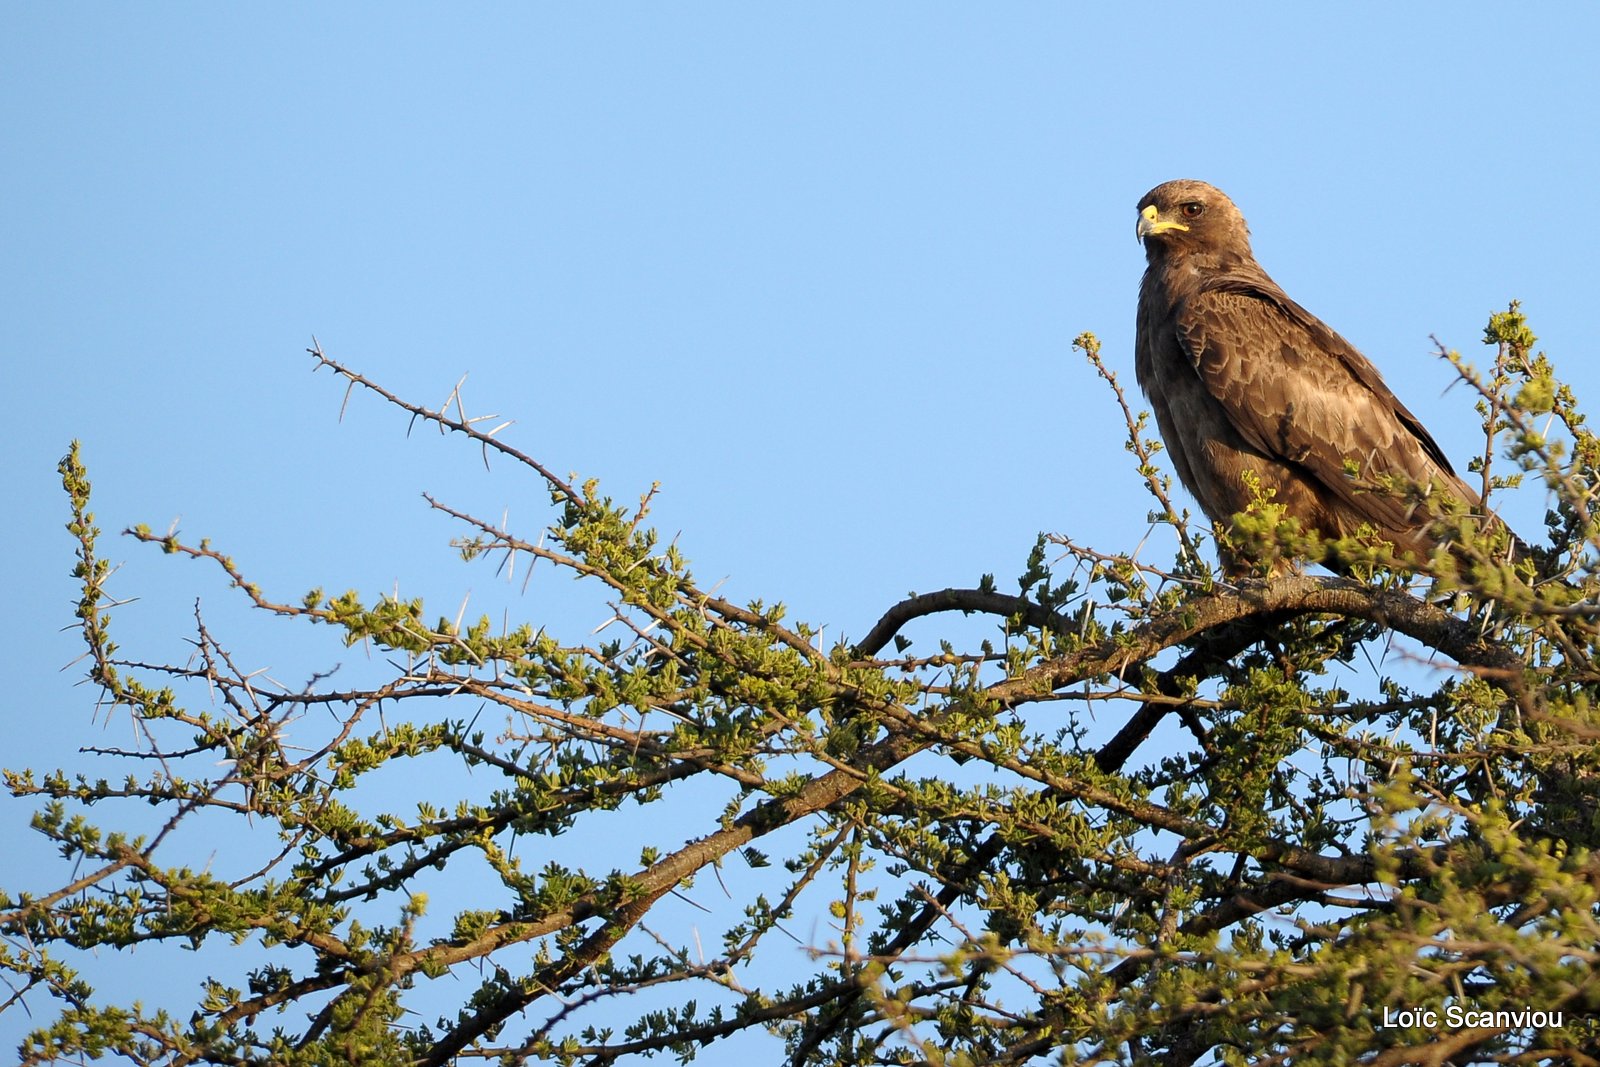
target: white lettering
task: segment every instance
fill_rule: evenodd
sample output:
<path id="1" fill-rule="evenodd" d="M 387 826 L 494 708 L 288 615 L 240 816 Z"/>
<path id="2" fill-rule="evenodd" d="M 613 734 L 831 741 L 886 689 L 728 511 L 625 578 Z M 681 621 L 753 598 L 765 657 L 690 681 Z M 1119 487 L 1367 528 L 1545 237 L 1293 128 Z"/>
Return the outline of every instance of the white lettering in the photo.
<path id="1" fill-rule="evenodd" d="M 1394 1012 L 1386 1005 L 1383 1009 L 1383 1018 L 1380 1028 L 1438 1028 L 1438 1015 L 1433 1009 L 1400 1009 Z"/>
<path id="2" fill-rule="evenodd" d="M 1524 1008 L 1519 1010 L 1470 1010 L 1457 1005 L 1450 1005 L 1446 1010 L 1446 1022 L 1452 1028 L 1477 1027 L 1509 1029 L 1562 1027 L 1564 1023 L 1563 1013 Z"/>
<path id="3" fill-rule="evenodd" d="M 1514 1010 L 1479 1010 L 1453 1003 L 1446 1006 L 1443 1013 L 1444 1027 L 1448 1029 L 1478 1028 L 1515 1029 L 1542 1028 L 1561 1028 L 1564 1024 L 1564 1012 L 1525 1008 Z M 1377 1028 L 1384 1029 L 1396 1028 L 1440 1030 L 1440 1012 L 1430 1008 L 1395 1008 L 1385 1005 L 1382 1010 L 1382 1020 Z"/>

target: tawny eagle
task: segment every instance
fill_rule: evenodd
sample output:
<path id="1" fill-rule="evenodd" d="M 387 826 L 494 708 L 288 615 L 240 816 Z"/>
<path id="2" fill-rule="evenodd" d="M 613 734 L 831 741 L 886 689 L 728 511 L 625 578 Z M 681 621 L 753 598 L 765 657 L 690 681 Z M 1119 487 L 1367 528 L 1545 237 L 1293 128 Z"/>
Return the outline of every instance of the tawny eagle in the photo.
<path id="1" fill-rule="evenodd" d="M 1457 476 L 1445 454 L 1414 414 L 1386 386 L 1376 368 L 1347 341 L 1287 296 L 1258 265 L 1250 249 L 1248 225 L 1232 201 L 1216 187 L 1193 179 L 1161 183 L 1138 202 L 1137 234 L 1148 256 L 1138 304 L 1135 368 L 1178 476 L 1210 519 L 1225 523 L 1252 503 L 1244 472 L 1251 471 L 1303 527 L 1328 539 L 1347 536 L 1366 523 L 1402 551 L 1425 558 L 1437 544 L 1428 528 L 1438 509 L 1420 506 L 1408 487 L 1449 494 L 1476 511 L 1480 496 Z"/>

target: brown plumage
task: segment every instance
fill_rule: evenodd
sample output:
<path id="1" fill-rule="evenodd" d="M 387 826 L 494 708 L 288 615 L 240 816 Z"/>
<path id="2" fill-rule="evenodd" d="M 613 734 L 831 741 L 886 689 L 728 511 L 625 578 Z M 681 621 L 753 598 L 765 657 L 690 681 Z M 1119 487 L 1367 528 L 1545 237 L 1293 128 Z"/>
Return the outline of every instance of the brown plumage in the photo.
<path id="1" fill-rule="evenodd" d="M 1247 224 L 1231 200 L 1215 187 L 1191 179 L 1162 183 L 1140 199 L 1137 230 L 1149 260 L 1140 289 L 1135 362 L 1138 381 L 1148 397 L 1177 474 L 1209 518 L 1226 523 L 1252 501 L 1242 474 L 1250 470 L 1304 528 L 1332 539 L 1353 533 L 1366 522 L 1402 551 L 1426 557 L 1437 544 L 1428 529 L 1431 509 L 1404 495 L 1407 484 L 1449 494 L 1477 510 L 1480 497 L 1458 477 L 1441 449 L 1416 417 L 1388 389 L 1375 367 L 1350 344 L 1286 295 L 1259 266 L 1251 253 Z M 1393 479 L 1398 491 L 1381 488 L 1384 479 Z M 1346 471 L 1350 462 L 1359 468 L 1358 478 Z"/>

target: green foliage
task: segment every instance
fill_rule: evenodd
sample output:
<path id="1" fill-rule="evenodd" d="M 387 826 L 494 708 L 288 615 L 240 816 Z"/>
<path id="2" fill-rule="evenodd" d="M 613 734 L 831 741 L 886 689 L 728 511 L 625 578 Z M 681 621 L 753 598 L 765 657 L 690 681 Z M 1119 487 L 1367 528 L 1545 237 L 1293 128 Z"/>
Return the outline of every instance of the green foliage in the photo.
<path id="1" fill-rule="evenodd" d="M 316 352 L 317 364 L 532 474 L 554 503 L 548 528 L 525 535 L 429 500 L 460 524 L 462 559 L 566 573 L 595 591 L 606 625 L 568 640 L 558 618 L 503 623 L 432 615 L 422 600 L 320 590 L 276 600 L 207 542 L 133 526 L 134 541 L 212 566 L 247 608 L 370 653 L 336 684 L 324 668 L 302 685 L 270 685 L 204 624 L 166 660 L 124 655 L 110 637 L 116 605 L 77 445 L 62 462 L 87 675 L 105 712 L 136 725 L 137 750 L 91 750 L 77 770 L 7 770 L 4 782 L 65 861 L 59 874 L 7 869 L 0 895 L 0 1009 L 33 1014 L 20 1062 L 283 1064 L 611 1063 L 660 1053 L 684 1063 L 724 1040 L 765 1040 L 759 1061 L 808 1064 L 1580 1062 L 1599 1041 L 1600 860 L 1597 463 L 1600 447 L 1514 303 L 1485 332 L 1496 362 L 1481 376 L 1446 352 L 1478 394 L 1486 447 L 1473 466 L 1489 491 L 1528 480 L 1549 492 L 1548 541 L 1529 559 L 1507 559 L 1508 540 L 1414 486 L 1388 486 L 1429 511 L 1449 548 L 1406 569 L 1370 535 L 1321 545 L 1264 492 L 1224 530 L 1197 529 L 1172 502 L 1156 442 L 1086 333 L 1076 343 L 1123 408 L 1130 456 L 1175 558 L 1169 567 L 1043 535 L 1029 549 L 1013 593 L 988 574 L 974 587 L 908 596 L 856 641 L 789 618 L 783 604 L 730 602 L 698 584 L 682 554 L 646 524 L 654 489 L 630 507 L 558 476 L 465 418 L 412 406 Z M 214 971 L 127 1003 L 95 989 L 97 958 L 137 948 L 141 960 L 204 948 Z M 952 611 L 993 622 L 979 639 L 927 628 Z M 1206 540 L 1254 572 L 1229 582 L 1211 569 Z M 1309 576 L 1295 562 L 1333 552 L 1346 576 Z"/>

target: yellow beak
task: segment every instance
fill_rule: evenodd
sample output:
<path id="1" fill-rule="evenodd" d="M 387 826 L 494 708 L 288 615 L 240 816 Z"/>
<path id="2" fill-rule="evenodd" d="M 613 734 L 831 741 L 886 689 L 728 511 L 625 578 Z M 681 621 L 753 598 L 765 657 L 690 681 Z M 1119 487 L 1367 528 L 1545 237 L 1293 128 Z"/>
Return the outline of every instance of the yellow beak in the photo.
<path id="1" fill-rule="evenodd" d="M 1156 205 L 1152 204 L 1142 209 L 1136 227 L 1136 238 L 1141 241 L 1149 236 L 1170 231 L 1188 231 L 1189 227 L 1175 220 L 1161 218 Z"/>

